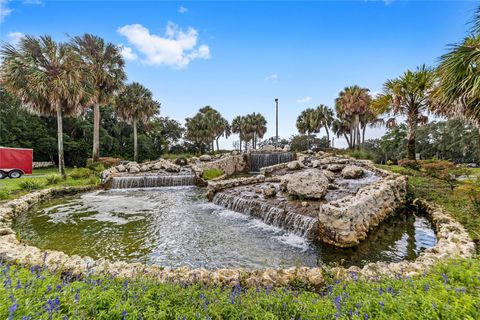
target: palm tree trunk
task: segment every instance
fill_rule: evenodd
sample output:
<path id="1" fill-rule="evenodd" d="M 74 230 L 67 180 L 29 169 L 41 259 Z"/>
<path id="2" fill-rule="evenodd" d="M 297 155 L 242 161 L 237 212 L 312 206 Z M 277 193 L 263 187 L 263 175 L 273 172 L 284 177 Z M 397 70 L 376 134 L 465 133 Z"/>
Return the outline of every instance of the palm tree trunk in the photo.
<path id="1" fill-rule="evenodd" d="M 65 177 L 65 168 L 64 155 L 63 134 L 63 120 L 62 109 L 61 107 L 57 107 L 57 131 L 58 137 L 57 135 L 58 145 L 58 161 L 59 173 L 63 176 L 61 177 Z"/>
<path id="2" fill-rule="evenodd" d="M 219 151 L 219 145 L 218 141 L 219 137 L 216 138 L 216 143 L 217 151 Z"/>
<path id="3" fill-rule="evenodd" d="M 134 142 L 134 161 L 137 161 L 138 159 L 138 152 L 137 135 L 137 120 L 135 119 L 133 120 L 133 124 Z"/>
<path id="4" fill-rule="evenodd" d="M 240 151 L 239 149 L 240 153 L 242 153 L 242 140 L 243 139 L 239 138 L 239 147 Z"/>
<path id="5" fill-rule="evenodd" d="M 356 114 L 355 119 L 355 127 L 356 135 L 357 149 L 361 148 L 360 147 L 361 142 L 360 129 L 360 123 L 359 116 L 360 115 Z"/>
<path id="6" fill-rule="evenodd" d="M 353 147 L 351 141 L 346 133 L 344 133 L 344 136 L 347 142 L 350 149 L 354 148 Z"/>
<path id="7" fill-rule="evenodd" d="M 477 149 L 478 155 L 477 153 L 478 158 L 477 161 L 479 165 L 480 163 L 480 126 L 478 129 L 478 144 Z"/>
<path id="8" fill-rule="evenodd" d="M 366 129 L 366 125 L 364 125 L 362 129 L 363 133 L 362 131 L 362 143 L 366 142 L 365 141 L 365 135 Z"/>
<path id="9" fill-rule="evenodd" d="M 94 106 L 94 114 L 93 135 L 93 147 L 92 158 L 94 162 L 98 161 L 100 152 L 99 153 L 100 143 L 99 139 L 100 119 L 100 107 L 98 103 L 97 102 Z"/>
<path id="10" fill-rule="evenodd" d="M 407 119 L 407 158 L 411 160 L 415 160 L 416 158 L 416 133 L 418 118 L 418 112 L 409 112 Z"/>
<path id="11" fill-rule="evenodd" d="M 325 125 L 326 135 L 327 133 L 328 147 L 332 146 L 331 145 L 329 133 L 328 127 L 329 126 Z"/>

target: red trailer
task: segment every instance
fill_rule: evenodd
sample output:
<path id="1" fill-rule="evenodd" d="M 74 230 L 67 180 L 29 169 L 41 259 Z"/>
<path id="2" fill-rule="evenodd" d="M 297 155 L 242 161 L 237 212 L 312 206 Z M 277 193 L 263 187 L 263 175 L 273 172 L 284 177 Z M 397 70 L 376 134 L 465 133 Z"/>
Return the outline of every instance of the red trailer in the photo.
<path id="1" fill-rule="evenodd" d="M 24 174 L 32 174 L 33 158 L 33 150 L 31 149 L 12 148 L 0 147 L 0 180 L 8 176 L 10 178 L 20 178 Z"/>

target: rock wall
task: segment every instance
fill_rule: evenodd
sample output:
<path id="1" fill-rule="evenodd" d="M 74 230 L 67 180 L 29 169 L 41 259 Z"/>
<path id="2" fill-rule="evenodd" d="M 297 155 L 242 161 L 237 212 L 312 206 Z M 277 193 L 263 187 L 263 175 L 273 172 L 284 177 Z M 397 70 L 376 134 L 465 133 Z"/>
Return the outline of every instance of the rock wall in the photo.
<path id="1" fill-rule="evenodd" d="M 154 278 L 163 282 L 180 281 L 187 283 L 200 283 L 220 285 L 231 285 L 239 283 L 247 287 L 270 286 L 307 285 L 319 288 L 324 285 L 326 276 L 341 279 L 354 279 L 359 278 L 376 279 L 380 276 L 416 275 L 426 272 L 437 262 L 452 257 L 458 257 L 467 258 L 473 256 L 475 249 L 474 245 L 462 225 L 447 214 L 439 207 L 418 199 L 414 204 L 422 208 L 430 218 L 435 227 L 438 243 L 433 247 L 426 250 L 414 261 L 405 261 L 391 264 L 379 262 L 369 264 L 362 268 L 354 267 L 347 268 L 337 267 L 331 269 L 320 267 L 316 268 L 298 267 L 277 270 L 269 268 L 264 270 L 246 271 L 242 269 L 221 269 L 215 270 L 180 268 L 172 269 L 118 261 L 111 261 L 103 259 L 95 260 L 89 257 L 71 256 L 59 251 L 43 250 L 36 247 L 23 244 L 19 241 L 11 227 L 12 220 L 18 215 L 27 211 L 34 205 L 51 197 L 71 193 L 87 191 L 93 189 L 86 187 L 51 189 L 34 192 L 15 200 L 0 205 L 0 258 L 8 262 L 29 266 L 46 266 L 52 269 L 81 275 L 92 274 L 100 274 L 125 278 L 141 276 Z"/>
<path id="2" fill-rule="evenodd" d="M 318 236 L 321 241 L 341 247 L 347 247 L 356 245 L 367 237 L 368 232 L 394 213 L 399 208 L 405 205 L 406 201 L 407 183 L 406 177 L 400 176 L 390 176 L 361 189 L 356 195 L 327 203 L 322 205 L 318 216 L 319 224 L 319 231 Z"/>
<path id="3" fill-rule="evenodd" d="M 224 171 L 227 177 L 240 172 L 248 172 L 248 163 L 246 154 L 232 154 L 210 161 L 203 161 L 196 164 L 192 166 L 192 168 L 198 177 L 201 177 L 204 171 L 211 169 L 219 169 Z"/>

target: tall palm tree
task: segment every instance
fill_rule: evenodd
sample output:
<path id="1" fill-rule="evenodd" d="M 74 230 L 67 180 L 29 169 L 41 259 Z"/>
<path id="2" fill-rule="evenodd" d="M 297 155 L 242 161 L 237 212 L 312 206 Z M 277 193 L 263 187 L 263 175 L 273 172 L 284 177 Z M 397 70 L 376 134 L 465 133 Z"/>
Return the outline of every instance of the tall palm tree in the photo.
<path id="1" fill-rule="evenodd" d="M 267 130 L 266 126 L 267 122 L 263 115 L 253 112 L 255 113 L 249 114 L 245 118 L 246 125 L 245 126 L 245 135 L 252 140 L 252 145 L 253 149 L 256 149 L 257 143 L 258 138 L 262 139 Z"/>
<path id="2" fill-rule="evenodd" d="M 358 85 L 347 87 L 341 91 L 335 101 L 337 115 L 341 120 L 343 122 L 348 122 L 350 127 L 350 142 L 351 148 L 358 147 L 361 142 L 360 126 L 360 118 L 368 109 L 371 103 L 372 99 L 369 93 L 369 89 L 359 87 Z"/>
<path id="3" fill-rule="evenodd" d="M 147 124 L 154 115 L 159 113 L 160 103 L 152 99 L 152 92 L 139 83 L 133 82 L 132 84 L 126 85 L 124 89 L 117 98 L 116 103 L 116 111 L 118 116 L 124 121 L 133 125 L 134 141 L 134 161 L 138 161 L 137 123 L 140 122 Z"/>
<path id="4" fill-rule="evenodd" d="M 332 130 L 334 134 L 338 137 L 339 137 L 343 136 L 347 142 L 349 148 L 353 148 L 353 146 L 350 137 L 351 139 L 350 133 L 351 135 L 351 123 L 341 118 L 336 118 L 332 123 Z"/>
<path id="5" fill-rule="evenodd" d="M 242 152 L 242 141 L 244 138 L 245 129 L 246 125 L 246 118 L 243 116 L 237 116 L 232 120 L 231 127 L 231 132 L 237 134 L 239 134 L 239 142 L 240 152 Z"/>
<path id="6" fill-rule="evenodd" d="M 316 118 L 315 122 L 316 122 L 318 126 L 317 128 L 317 132 L 320 132 L 320 128 L 322 128 L 323 127 L 326 131 L 327 139 L 330 145 L 330 139 L 329 128 L 331 127 L 334 120 L 334 115 L 333 110 L 326 106 L 322 104 L 321 104 L 316 107 L 315 112 L 315 118 Z"/>
<path id="7" fill-rule="evenodd" d="M 470 31 L 470 35 L 466 37 L 459 43 L 450 46 L 450 50 L 440 58 L 440 63 L 438 67 L 439 85 L 434 95 L 432 108 L 434 112 L 444 115 L 462 118 L 470 122 L 478 128 L 480 137 L 480 76 L 479 72 L 480 60 L 480 5 L 476 11 L 473 22 L 473 26 Z M 480 153 L 478 156 L 480 162 Z"/>
<path id="8" fill-rule="evenodd" d="M 18 97 L 27 109 L 38 114 L 49 116 L 56 116 L 58 132 L 58 163 L 60 175 L 65 176 L 65 171 L 63 141 L 63 117 L 76 114 L 91 102 L 92 91 L 90 77 L 79 55 L 68 45 L 56 42 L 49 36 L 34 37 L 30 36 L 24 36 L 16 47 L 9 44 L 3 45 L 0 53 L 3 59 L 0 69 L 0 80 L 9 92 Z"/>
<path id="9" fill-rule="evenodd" d="M 386 123 L 390 127 L 396 125 L 396 116 L 403 115 L 407 117 L 407 157 L 410 159 L 415 159 L 416 149 L 416 133 L 418 125 L 428 122 L 428 117 L 424 115 L 431 103 L 431 95 L 435 87 L 436 77 L 434 70 L 423 65 L 414 71 L 407 70 L 402 76 L 395 79 L 389 80 L 385 83 L 383 93 L 377 97 L 375 104 L 393 115 Z"/>
<path id="10" fill-rule="evenodd" d="M 221 117 L 216 118 L 215 121 L 215 135 L 217 151 L 219 151 L 219 145 L 218 141 L 220 137 L 225 136 L 223 137 L 228 138 L 231 134 L 231 128 L 229 122 L 224 118 L 220 116 Z"/>
<path id="11" fill-rule="evenodd" d="M 311 108 L 306 108 L 308 109 L 303 110 L 297 118 L 296 125 L 297 129 L 300 134 L 307 134 L 307 140 L 308 146 L 310 149 L 310 136 L 314 133 L 319 131 L 318 128 L 320 126 L 319 122 L 319 118 L 316 114 L 315 110 Z"/>
<path id="12" fill-rule="evenodd" d="M 93 146 L 92 157 L 94 161 L 98 161 L 100 154 L 100 141 L 99 137 L 100 125 L 100 105 L 106 105 L 113 102 L 114 96 L 123 86 L 123 81 L 127 78 L 124 69 L 124 61 L 121 55 L 118 47 L 110 43 L 106 43 L 101 37 L 89 34 L 85 34 L 82 36 L 78 36 L 73 38 L 70 44 L 78 53 L 90 71 L 95 91 L 93 103 L 94 122 L 93 131 Z"/>

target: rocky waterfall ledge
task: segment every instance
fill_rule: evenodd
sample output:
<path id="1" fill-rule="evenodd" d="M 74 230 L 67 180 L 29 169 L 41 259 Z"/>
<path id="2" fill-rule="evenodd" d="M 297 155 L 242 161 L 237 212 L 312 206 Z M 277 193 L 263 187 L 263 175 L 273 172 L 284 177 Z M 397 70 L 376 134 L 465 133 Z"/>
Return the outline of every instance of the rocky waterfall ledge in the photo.
<path id="1" fill-rule="evenodd" d="M 204 283 L 222 285 L 232 285 L 238 283 L 248 287 L 263 286 L 287 286 L 293 284 L 303 284 L 321 287 L 324 283 L 325 277 L 330 277 L 346 279 L 356 278 L 375 279 L 379 276 L 392 276 L 421 274 L 428 271 L 436 262 L 453 257 L 469 258 L 475 253 L 475 247 L 463 226 L 437 206 L 421 200 L 416 200 L 413 204 L 422 208 L 430 218 L 435 228 L 438 242 L 435 246 L 422 252 L 415 261 L 404 261 L 397 263 L 371 263 L 362 268 L 354 267 L 346 268 L 338 267 L 332 269 L 321 267 L 317 268 L 297 267 L 286 269 L 268 269 L 252 271 L 246 271 L 242 269 L 221 269 L 215 270 L 180 268 L 173 269 L 145 265 L 138 263 L 127 263 L 119 261 L 111 261 L 103 259 L 95 260 L 89 257 L 71 256 L 59 251 L 43 250 L 36 247 L 23 244 L 17 238 L 11 227 L 13 219 L 20 214 L 27 213 L 32 206 L 55 196 L 66 194 L 91 190 L 91 188 L 78 187 L 76 188 L 50 189 L 34 192 L 15 200 L 0 204 L 0 258 L 9 263 L 31 266 L 46 266 L 52 269 L 81 275 L 94 274 L 100 274 L 124 278 L 142 276 L 154 278 L 164 282 L 179 281 L 186 283 Z"/>

